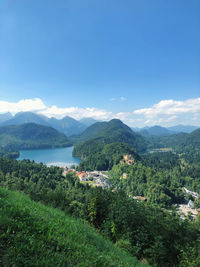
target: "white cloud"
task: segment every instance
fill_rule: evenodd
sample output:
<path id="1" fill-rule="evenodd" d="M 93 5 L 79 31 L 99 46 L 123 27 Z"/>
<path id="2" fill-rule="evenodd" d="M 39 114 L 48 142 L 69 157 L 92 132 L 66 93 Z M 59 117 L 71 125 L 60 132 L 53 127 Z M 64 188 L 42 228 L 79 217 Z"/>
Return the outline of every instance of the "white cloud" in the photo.
<path id="1" fill-rule="evenodd" d="M 178 118 L 176 117 L 178 116 L 172 116 L 170 117 L 165 121 L 169 122 L 173 121 Z"/>
<path id="2" fill-rule="evenodd" d="M 130 116 L 132 115 L 131 112 L 118 112 L 120 113 L 116 113 L 114 117 L 123 121 L 127 120 L 129 117 Z"/>
<path id="3" fill-rule="evenodd" d="M 112 102 L 123 102 L 127 100 L 127 98 L 122 96 L 118 98 L 110 98 L 109 101 Z"/>
<path id="4" fill-rule="evenodd" d="M 113 117 L 113 113 L 105 110 L 99 109 L 93 107 L 91 108 L 88 107 L 84 108 L 74 107 L 62 108 L 58 108 L 57 106 L 53 106 L 51 107 L 46 109 L 41 112 L 38 113 L 40 113 L 47 116 L 48 117 L 52 117 L 61 118 L 65 116 L 69 116 L 75 118 L 75 119 L 79 119 L 84 118 L 91 117 L 95 119 L 102 120 L 108 120 L 112 118 Z"/>
<path id="5" fill-rule="evenodd" d="M 195 99 L 190 99 L 183 101 L 167 100 L 163 100 L 158 103 L 153 105 L 152 107 L 135 110 L 133 111 L 133 115 L 135 118 L 139 118 L 143 120 L 143 124 L 152 125 L 160 124 L 164 126 L 172 125 L 177 124 L 191 124 L 192 119 L 193 121 L 194 119 L 197 124 L 200 124 L 200 117 L 198 116 L 198 112 L 200 112 L 200 98 L 193 98 Z"/>
<path id="6" fill-rule="evenodd" d="M 128 100 L 124 97 L 120 97 L 120 101 L 125 101 Z"/>
<path id="7" fill-rule="evenodd" d="M 10 113 L 15 114 L 18 112 L 25 112 L 30 111 L 42 114 L 48 117 L 52 117 L 61 118 L 68 115 L 76 119 L 79 119 L 89 117 L 93 117 L 94 119 L 103 120 L 108 120 L 113 118 L 116 116 L 113 113 L 102 109 L 98 109 L 94 107 L 78 108 L 80 107 L 72 107 L 60 108 L 54 105 L 50 107 L 48 107 L 44 104 L 42 100 L 38 98 L 34 98 L 36 99 L 24 99 L 17 102 L 0 101 L 0 113 L 12 112 Z"/>
<path id="8" fill-rule="evenodd" d="M 192 119 L 193 121 L 197 121 L 200 120 L 200 113 L 195 113 Z"/>
<path id="9" fill-rule="evenodd" d="M 200 98 L 190 99 L 183 101 L 167 100 L 163 100 L 156 104 L 151 107 L 135 110 L 131 112 L 121 112 L 115 113 L 104 109 L 100 109 L 93 107 L 87 107 L 83 108 L 77 107 L 67 107 L 61 108 L 54 105 L 50 107 L 46 106 L 42 100 L 38 98 L 33 99 L 24 99 L 17 102 L 9 102 L 0 100 L 0 113 L 10 112 L 14 114 L 21 111 L 32 111 L 37 113 L 42 114 L 48 117 L 55 117 L 59 119 L 65 116 L 69 116 L 78 119 L 84 118 L 91 117 L 98 120 L 109 120 L 114 118 L 118 118 L 130 126 L 137 127 L 142 127 L 145 125 L 156 125 L 169 126 L 177 124 L 190 124 L 195 123 L 195 125 L 200 125 Z"/>
<path id="10" fill-rule="evenodd" d="M 32 111 L 37 112 L 35 111 L 40 111 L 46 108 L 45 104 L 43 103 L 41 99 L 37 98 L 33 99 L 23 99 L 17 102 L 14 102 L 0 101 L 0 113 L 4 113 L 9 112 L 14 113 L 14 114 L 21 111 L 25 112 L 26 111 Z"/>
<path id="11" fill-rule="evenodd" d="M 115 98 L 110 98 L 109 101 L 112 102 L 114 102 L 118 100 Z"/>
<path id="12" fill-rule="evenodd" d="M 187 113 L 189 112 L 194 113 L 200 111 L 200 98 L 197 98 L 193 99 L 189 99 L 184 101 L 164 100 L 163 100 L 149 108 L 146 108 L 133 111 L 133 114 L 138 115 L 143 115 L 148 118 L 153 118 L 159 115 L 173 115 Z"/>

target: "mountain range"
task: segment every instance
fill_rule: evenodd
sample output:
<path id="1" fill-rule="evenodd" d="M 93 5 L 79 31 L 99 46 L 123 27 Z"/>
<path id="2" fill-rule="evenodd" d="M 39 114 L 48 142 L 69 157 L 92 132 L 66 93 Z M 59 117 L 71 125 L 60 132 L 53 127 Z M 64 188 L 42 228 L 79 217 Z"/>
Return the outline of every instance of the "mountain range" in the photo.
<path id="1" fill-rule="evenodd" d="M 133 126 L 132 130 L 141 134 L 142 135 L 147 137 L 152 136 L 164 136 L 171 135 L 179 133 L 190 133 L 195 130 L 199 128 L 198 126 L 186 125 L 179 125 L 168 127 L 164 127 L 156 125 L 155 126 L 149 127 L 139 128 L 135 127 L 135 129 Z"/>
<path id="2" fill-rule="evenodd" d="M 89 126 L 96 122 L 97 121 L 92 118 L 85 118 L 79 121 L 67 116 L 59 120 L 60 119 L 53 118 L 49 118 L 45 116 L 31 112 L 20 112 L 13 116 L 10 113 L 0 114 L 0 126 L 16 125 L 20 125 L 26 123 L 34 123 L 46 126 L 48 126 L 52 127 L 68 136 L 80 134 L 82 132 Z"/>
<path id="3" fill-rule="evenodd" d="M 53 117 L 49 118 L 43 115 L 30 112 L 20 112 L 12 116 L 12 114 L 8 112 L 9 113 L 0 114 L 0 126 L 15 125 L 20 125 L 26 123 L 34 123 L 38 124 L 52 127 L 68 136 L 68 137 L 74 135 L 79 135 L 85 131 L 88 127 L 99 121 L 92 118 L 83 118 L 79 120 L 66 116 L 61 119 L 57 119 Z M 137 128 L 131 128 L 134 132 L 138 132 L 145 137 L 156 136 L 165 136 L 182 132 L 186 133 L 190 133 L 200 127 L 189 125 L 178 125 L 166 128 L 161 126 L 156 125 L 151 127 Z"/>
<path id="4" fill-rule="evenodd" d="M 89 127 L 81 134 L 77 136 L 74 136 L 71 140 L 75 146 L 73 151 L 73 155 L 87 160 L 88 167 L 93 161 L 94 156 L 98 153 L 97 161 L 103 163 L 103 154 L 100 160 L 99 156 L 102 152 L 104 148 L 107 144 L 118 143 L 125 143 L 131 146 L 137 153 L 141 153 L 146 152 L 150 149 L 155 148 L 170 147 L 175 151 L 179 153 L 184 153 L 190 151 L 190 154 L 193 153 L 193 159 L 197 160 L 199 152 L 200 146 L 200 128 L 195 130 L 191 133 L 174 133 L 162 127 L 157 126 L 146 129 L 138 133 L 135 132 L 121 121 L 117 119 L 114 119 L 108 122 L 98 122 L 94 124 Z"/>

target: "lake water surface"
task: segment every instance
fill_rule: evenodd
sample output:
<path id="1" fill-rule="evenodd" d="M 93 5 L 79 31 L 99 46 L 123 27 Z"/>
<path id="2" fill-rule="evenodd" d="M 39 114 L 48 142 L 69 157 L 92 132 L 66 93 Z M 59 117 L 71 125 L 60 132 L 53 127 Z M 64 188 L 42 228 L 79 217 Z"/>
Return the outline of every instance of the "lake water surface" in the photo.
<path id="1" fill-rule="evenodd" d="M 61 166 L 59 167 L 65 166 L 69 167 L 73 164 L 78 165 L 81 161 L 81 160 L 77 158 L 72 156 L 73 147 L 65 147 L 67 148 L 63 148 L 43 149 L 25 150 L 21 150 L 20 153 L 20 157 L 17 159 L 20 160 L 26 159 L 33 160 L 37 163 L 39 163 L 41 162 L 47 165 L 48 166 L 54 165 L 55 166 Z"/>

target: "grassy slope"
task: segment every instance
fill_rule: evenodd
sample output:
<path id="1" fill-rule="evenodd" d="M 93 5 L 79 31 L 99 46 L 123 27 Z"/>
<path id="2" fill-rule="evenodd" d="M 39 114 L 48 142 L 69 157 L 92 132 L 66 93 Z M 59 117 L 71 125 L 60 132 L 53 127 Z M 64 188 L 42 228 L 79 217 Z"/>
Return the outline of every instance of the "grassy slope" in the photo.
<path id="1" fill-rule="evenodd" d="M 31 201 L 30 198 L 20 193 L 9 191 L 0 187 L 0 266 L 89 266 L 145 266 L 125 252 L 116 247 L 109 241 L 104 239 L 98 234 L 87 224 L 75 219 L 69 217 L 64 213 L 56 209 L 50 208 L 38 203 Z"/>

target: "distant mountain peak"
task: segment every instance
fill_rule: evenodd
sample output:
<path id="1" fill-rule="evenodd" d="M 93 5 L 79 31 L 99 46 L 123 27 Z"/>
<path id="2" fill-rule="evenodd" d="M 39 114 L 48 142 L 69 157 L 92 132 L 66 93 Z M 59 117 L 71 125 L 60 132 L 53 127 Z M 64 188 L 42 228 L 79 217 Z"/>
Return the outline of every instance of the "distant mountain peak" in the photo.
<path id="1" fill-rule="evenodd" d="M 81 122 L 83 124 L 88 127 L 97 122 L 99 122 L 99 121 L 94 119 L 90 117 L 86 118 L 83 118 L 78 121 Z"/>
<path id="2" fill-rule="evenodd" d="M 1 126 L 12 125 L 20 125 L 26 123 L 34 123 L 46 126 L 50 126 L 63 133 L 67 135 L 68 136 L 76 134 L 79 134 L 84 131 L 87 127 L 87 126 L 80 122 L 69 116 L 66 116 L 62 119 L 57 119 L 53 117 L 49 118 L 43 115 L 28 111 L 26 112 L 17 112 L 13 118 L 12 116 L 7 119 L 6 119 L 2 117 L 2 122 L 1 119 L 1 115 L 0 118 Z"/>
<path id="3" fill-rule="evenodd" d="M 76 137 L 73 138 L 76 138 L 79 142 L 82 141 L 86 141 L 91 139 L 100 138 L 104 139 L 105 143 L 118 142 L 127 143 L 133 146 L 137 151 L 141 151 L 145 150 L 146 146 L 144 138 L 138 134 L 133 132 L 129 127 L 120 120 L 118 119 L 113 119 L 107 122 L 97 122 L 86 129 L 83 133 Z"/>
<path id="4" fill-rule="evenodd" d="M 5 113 L 0 114 L 0 123 L 2 123 L 12 118 L 12 114 L 9 112 Z"/>
<path id="5" fill-rule="evenodd" d="M 26 123 L 34 123 L 42 125 L 49 126 L 46 119 L 48 119 L 47 118 L 41 115 L 31 112 L 18 112 L 11 118 L 3 123 L 2 122 L 2 126 L 11 125 L 20 125 Z"/>
<path id="6" fill-rule="evenodd" d="M 166 128 L 173 131 L 177 133 L 182 132 L 186 133 L 190 133 L 195 130 L 199 128 L 198 126 L 190 125 L 184 125 L 181 124 L 173 126 Z"/>

